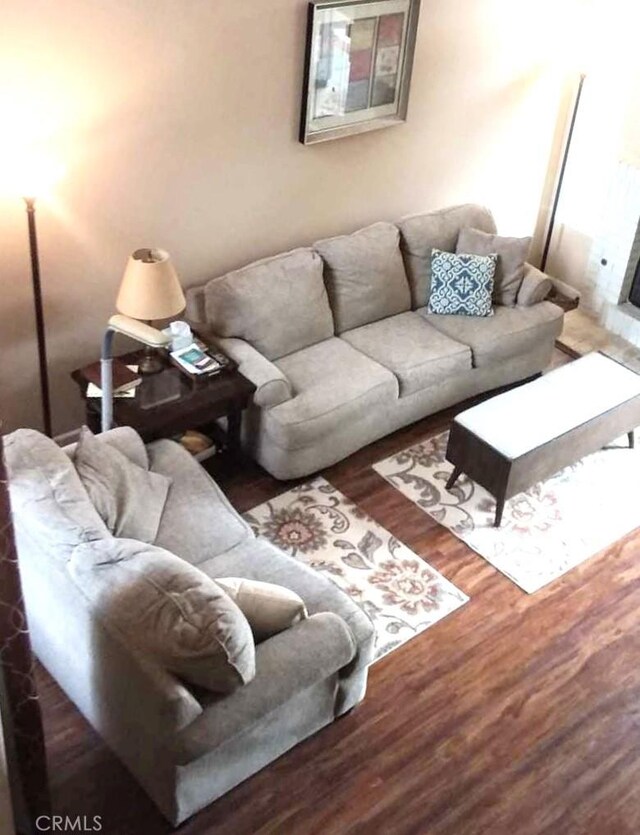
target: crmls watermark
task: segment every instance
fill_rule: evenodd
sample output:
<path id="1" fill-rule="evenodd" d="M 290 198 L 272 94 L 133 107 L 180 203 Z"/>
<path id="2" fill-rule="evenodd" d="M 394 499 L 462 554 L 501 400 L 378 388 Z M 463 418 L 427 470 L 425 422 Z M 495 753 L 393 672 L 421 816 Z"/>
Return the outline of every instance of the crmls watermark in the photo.
<path id="1" fill-rule="evenodd" d="M 81 833 L 92 832 L 101 832 L 103 827 L 101 816 L 82 816 L 42 815 L 35 820 L 36 830 L 40 832 L 77 832 Z"/>

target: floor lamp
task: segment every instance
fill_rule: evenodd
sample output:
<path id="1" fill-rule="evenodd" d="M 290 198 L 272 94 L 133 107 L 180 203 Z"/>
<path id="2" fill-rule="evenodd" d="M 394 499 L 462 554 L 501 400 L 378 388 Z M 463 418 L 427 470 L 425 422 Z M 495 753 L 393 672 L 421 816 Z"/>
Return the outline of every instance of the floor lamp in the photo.
<path id="1" fill-rule="evenodd" d="M 570 125 L 566 141 L 559 175 L 554 197 L 550 219 L 541 261 L 540 268 L 544 273 L 546 265 L 551 241 L 554 229 L 556 214 L 564 179 L 565 171 L 570 149 L 585 78 L 585 74 L 581 73 L 578 87 L 574 102 Z"/>
<path id="2" fill-rule="evenodd" d="M 44 431 L 47 436 L 52 436 L 51 414 L 45 329 L 40 273 L 40 269 L 36 225 L 36 199 L 32 197 L 24 197 L 27 212 L 34 304 L 37 339 L 41 397 Z"/>

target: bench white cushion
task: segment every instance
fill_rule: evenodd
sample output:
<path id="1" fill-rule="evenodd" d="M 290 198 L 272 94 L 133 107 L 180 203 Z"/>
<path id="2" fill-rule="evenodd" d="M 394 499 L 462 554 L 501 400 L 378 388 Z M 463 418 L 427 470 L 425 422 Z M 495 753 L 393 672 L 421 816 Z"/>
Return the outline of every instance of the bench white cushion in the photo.
<path id="1" fill-rule="evenodd" d="M 600 353 L 592 353 L 553 371 L 534 381 L 487 400 L 459 414 L 454 420 L 508 458 L 513 460 L 640 394 L 640 376 L 613 360 Z"/>

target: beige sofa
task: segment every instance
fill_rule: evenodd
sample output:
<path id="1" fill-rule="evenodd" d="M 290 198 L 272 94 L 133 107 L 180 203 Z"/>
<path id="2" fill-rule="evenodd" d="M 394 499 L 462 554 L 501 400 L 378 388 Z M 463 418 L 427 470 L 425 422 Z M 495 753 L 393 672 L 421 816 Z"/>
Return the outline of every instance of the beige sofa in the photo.
<path id="1" fill-rule="evenodd" d="M 479 393 L 534 376 L 547 366 L 563 323 L 563 309 L 544 300 L 554 282 L 568 296 L 578 294 L 527 264 L 514 306 L 495 305 L 493 317 L 427 314 L 426 308 L 430 286 L 430 259 L 432 247 L 454 252 L 460 230 L 466 226 L 495 234 L 496 228 L 491 212 L 480 206 L 469 204 L 404 219 L 397 224 L 377 223 L 350 235 L 337 237 L 251 264 L 186 292 L 189 318 L 239 363 L 240 370 L 257 385 L 253 405 L 245 416 L 244 445 L 265 469 L 280 480 L 303 476 L 336 462 L 369 443 L 401 427 Z"/>

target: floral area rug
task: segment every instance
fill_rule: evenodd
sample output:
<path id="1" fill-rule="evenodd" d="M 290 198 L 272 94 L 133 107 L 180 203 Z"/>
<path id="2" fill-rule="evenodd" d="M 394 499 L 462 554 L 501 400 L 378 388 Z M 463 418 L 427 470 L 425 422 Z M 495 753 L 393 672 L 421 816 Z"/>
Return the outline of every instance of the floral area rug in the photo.
<path id="1" fill-rule="evenodd" d="M 640 449 L 629 450 L 626 437 L 570 466 L 505 503 L 501 528 L 493 528 L 495 501 L 490 494 L 465 476 L 460 477 L 450 492 L 444 487 L 453 467 L 445 459 L 448 433 L 443 433 L 405 450 L 374 465 L 374 469 L 390 483 L 528 593 L 533 593 L 625 535 L 640 525 Z"/>
<path id="2" fill-rule="evenodd" d="M 373 520 L 323 478 L 319 477 L 254 508 L 245 517 L 257 535 L 267 539 L 297 559 L 328 577 L 352 598 L 372 620 L 376 631 L 376 661 L 467 602 L 468 598 L 445 578 Z"/>

